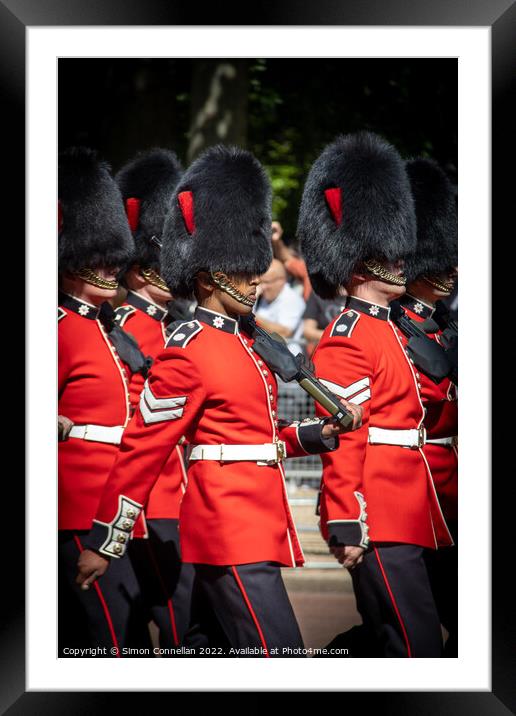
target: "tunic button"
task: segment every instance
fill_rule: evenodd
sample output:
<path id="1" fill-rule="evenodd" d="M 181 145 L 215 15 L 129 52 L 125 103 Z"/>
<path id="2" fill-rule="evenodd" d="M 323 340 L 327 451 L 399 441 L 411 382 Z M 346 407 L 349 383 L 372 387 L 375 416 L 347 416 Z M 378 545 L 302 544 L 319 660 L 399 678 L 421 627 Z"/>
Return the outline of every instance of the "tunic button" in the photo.
<path id="1" fill-rule="evenodd" d="M 258 360 L 258 365 L 261 366 L 263 365 L 263 361 L 262 360 Z"/>
<path id="2" fill-rule="evenodd" d="M 274 391 L 273 390 L 272 384 L 271 386 L 270 383 L 268 387 L 270 392 Z"/>
<path id="3" fill-rule="evenodd" d="M 264 370 L 263 373 L 264 376 L 268 376 L 268 371 Z"/>
<path id="4" fill-rule="evenodd" d="M 272 416 L 275 417 L 276 416 L 276 412 L 273 410 L 272 412 Z"/>
<path id="5" fill-rule="evenodd" d="M 269 396 L 269 398 L 271 402 L 274 401 L 274 397 L 271 393 Z"/>
<path id="6" fill-rule="evenodd" d="M 120 554 L 123 550 L 123 549 L 122 545 L 115 543 L 113 546 L 113 551 L 118 554 Z"/>

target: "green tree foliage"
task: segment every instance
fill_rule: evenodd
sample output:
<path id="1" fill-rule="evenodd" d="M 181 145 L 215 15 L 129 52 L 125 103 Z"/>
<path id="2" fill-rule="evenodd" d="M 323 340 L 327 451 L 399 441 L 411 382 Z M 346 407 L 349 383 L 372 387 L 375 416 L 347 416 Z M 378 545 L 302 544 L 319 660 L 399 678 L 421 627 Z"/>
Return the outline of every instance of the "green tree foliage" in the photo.
<path id="1" fill-rule="evenodd" d="M 258 59 L 252 60 L 227 60 L 231 64 L 245 63 L 245 80 L 237 86 L 226 79 L 218 84 L 229 96 L 220 98 L 220 108 L 242 115 L 227 134 L 227 142 L 236 141 L 253 151 L 266 168 L 273 184 L 273 216 L 283 224 L 287 242 L 294 239 L 299 204 L 305 178 L 311 164 L 326 144 L 339 134 L 365 129 L 380 133 L 397 147 L 404 157 L 420 155 L 434 157 L 456 181 L 457 161 L 457 60 L 453 59 Z M 193 59 L 65 59 L 59 61 L 59 147 L 82 144 L 95 148 L 117 168 L 139 150 L 154 146 L 166 146 L 175 150 L 185 164 L 191 155 L 195 118 L 213 93 L 213 81 L 204 81 L 207 95 L 204 99 L 199 77 L 202 61 Z M 204 141 L 217 141 L 225 135 L 215 130 L 210 140 L 207 129 L 203 129 Z M 219 58 L 218 65 L 227 61 Z"/>

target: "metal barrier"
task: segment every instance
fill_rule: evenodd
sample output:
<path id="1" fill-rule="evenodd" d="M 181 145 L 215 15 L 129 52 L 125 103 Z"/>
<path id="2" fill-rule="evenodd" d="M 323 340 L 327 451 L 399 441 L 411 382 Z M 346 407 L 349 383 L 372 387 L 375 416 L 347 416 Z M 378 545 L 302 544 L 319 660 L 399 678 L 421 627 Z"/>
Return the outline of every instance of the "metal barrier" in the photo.
<path id="1" fill-rule="evenodd" d="M 315 415 L 315 408 L 313 399 L 296 383 L 283 383 L 278 380 L 278 413 L 281 419 L 288 420 L 301 420 Z M 303 457 L 285 460 L 285 471 L 287 482 L 287 489 L 290 494 L 304 484 L 318 490 L 322 471 L 322 466 L 320 457 L 316 455 L 311 455 Z"/>

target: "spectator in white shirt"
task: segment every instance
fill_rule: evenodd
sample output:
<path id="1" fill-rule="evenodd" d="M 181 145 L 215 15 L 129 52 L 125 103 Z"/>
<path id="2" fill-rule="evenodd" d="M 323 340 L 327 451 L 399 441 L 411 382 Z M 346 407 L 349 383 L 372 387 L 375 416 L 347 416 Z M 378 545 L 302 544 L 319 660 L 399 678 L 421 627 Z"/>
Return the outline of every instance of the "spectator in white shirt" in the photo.
<path id="1" fill-rule="evenodd" d="M 286 339 L 290 349 L 295 355 L 302 350 L 301 344 L 303 328 L 302 318 L 306 304 L 303 299 L 287 282 L 287 274 L 284 266 L 281 261 L 274 259 L 268 270 L 261 278 L 259 289 L 260 294 L 254 310 L 259 323 L 266 331 L 278 333 Z"/>

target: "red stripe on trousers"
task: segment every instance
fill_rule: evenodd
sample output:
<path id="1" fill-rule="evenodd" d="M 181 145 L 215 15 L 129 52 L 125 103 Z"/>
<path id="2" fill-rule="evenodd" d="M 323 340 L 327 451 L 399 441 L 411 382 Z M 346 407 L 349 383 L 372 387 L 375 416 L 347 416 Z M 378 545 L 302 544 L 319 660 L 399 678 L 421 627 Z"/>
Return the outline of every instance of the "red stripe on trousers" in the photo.
<path id="1" fill-rule="evenodd" d="M 117 650 L 116 658 L 121 658 L 120 650 L 116 635 L 109 611 L 108 607 L 97 581 L 96 580 L 93 584 L 102 606 L 108 625 L 109 630 L 115 647 Z M 74 539 L 78 547 L 80 554 L 83 550 L 83 547 L 78 536 L 74 534 Z"/>
<path id="2" fill-rule="evenodd" d="M 402 619 L 395 599 L 385 572 L 377 549 L 376 547 L 373 547 L 379 566 L 394 608 L 397 617 L 401 627 L 406 646 L 408 658 L 412 658 L 412 655 L 407 633 L 405 627 L 404 623 Z"/>
<path id="3" fill-rule="evenodd" d="M 259 635 L 262 645 L 265 650 L 266 654 L 266 658 L 270 658 L 270 657 L 264 636 L 257 617 L 253 609 L 250 601 L 244 587 L 238 574 L 235 566 L 231 567 L 237 583 L 239 587 L 245 602 L 250 613 Z"/>
<path id="4" fill-rule="evenodd" d="M 163 579 L 151 544 L 149 540 L 147 540 L 147 545 L 148 551 L 156 573 L 160 582 L 164 595 L 167 599 L 167 605 L 170 618 L 173 638 L 175 646 L 179 646 L 179 642 L 172 600 L 168 595 L 166 587 Z"/>

